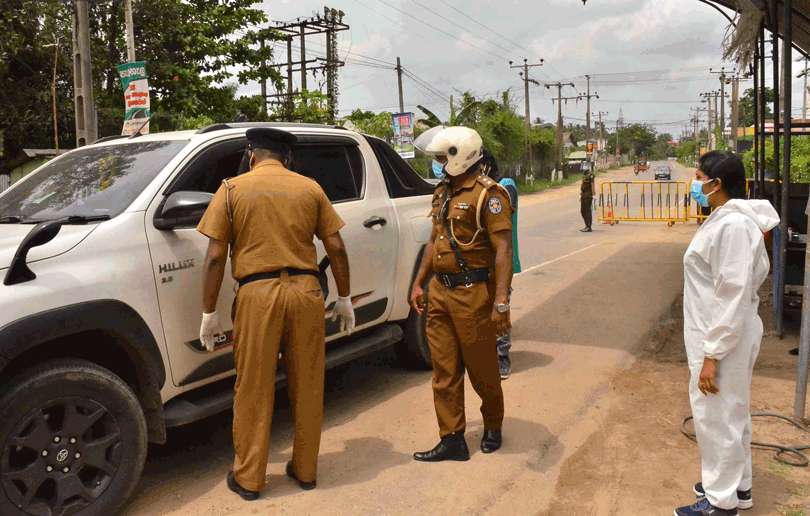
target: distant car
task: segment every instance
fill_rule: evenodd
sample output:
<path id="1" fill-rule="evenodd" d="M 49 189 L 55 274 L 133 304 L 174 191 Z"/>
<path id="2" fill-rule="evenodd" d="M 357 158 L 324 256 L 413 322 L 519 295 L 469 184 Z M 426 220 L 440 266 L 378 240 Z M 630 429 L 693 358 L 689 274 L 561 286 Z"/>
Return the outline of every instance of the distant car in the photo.
<path id="1" fill-rule="evenodd" d="M 668 181 L 672 179 L 671 174 L 671 170 L 669 166 L 664 165 L 660 165 L 655 167 L 654 172 L 654 177 L 656 181 L 661 180 L 666 180 Z"/>

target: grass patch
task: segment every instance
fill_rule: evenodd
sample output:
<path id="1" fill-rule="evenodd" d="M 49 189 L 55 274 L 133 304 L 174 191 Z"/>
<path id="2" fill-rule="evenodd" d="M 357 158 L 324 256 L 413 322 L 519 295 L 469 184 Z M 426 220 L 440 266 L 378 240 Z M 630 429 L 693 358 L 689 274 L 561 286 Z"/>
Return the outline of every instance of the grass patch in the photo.
<path id="1" fill-rule="evenodd" d="M 531 184 L 522 183 L 518 185 L 519 193 L 522 194 L 528 194 L 540 192 L 552 189 L 571 185 L 580 182 L 582 178 L 582 174 L 575 174 L 569 175 L 561 181 L 552 181 L 548 179 L 542 179 L 536 180 Z"/>
<path id="2" fill-rule="evenodd" d="M 807 516 L 806 510 L 799 508 L 792 508 L 783 506 L 778 509 L 780 514 L 783 516 Z"/>

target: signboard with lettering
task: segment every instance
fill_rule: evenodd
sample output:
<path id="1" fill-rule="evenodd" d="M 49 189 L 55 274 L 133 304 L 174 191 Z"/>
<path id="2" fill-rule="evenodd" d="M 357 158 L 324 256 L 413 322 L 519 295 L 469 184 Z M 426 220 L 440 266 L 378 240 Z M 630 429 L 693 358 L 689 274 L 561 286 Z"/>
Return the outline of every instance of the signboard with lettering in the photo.
<path id="1" fill-rule="evenodd" d="M 141 135 L 149 133 L 150 99 L 144 60 L 122 64 L 117 66 L 124 94 L 125 112 L 122 134 L 129 135 L 133 134 L 140 130 Z"/>
<path id="2" fill-rule="evenodd" d="M 415 157 L 413 117 L 413 113 L 392 113 L 393 132 L 394 134 L 393 141 L 393 148 L 403 159 L 409 159 Z"/>

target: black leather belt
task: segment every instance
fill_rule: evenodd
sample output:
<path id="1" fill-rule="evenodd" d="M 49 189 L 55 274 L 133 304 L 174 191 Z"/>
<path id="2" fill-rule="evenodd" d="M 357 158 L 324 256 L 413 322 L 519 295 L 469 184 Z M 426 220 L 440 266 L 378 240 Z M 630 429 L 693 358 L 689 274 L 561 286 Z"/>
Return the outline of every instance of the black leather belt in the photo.
<path id="1" fill-rule="evenodd" d="M 441 284 L 448 288 L 455 288 L 459 286 L 466 286 L 468 287 L 474 284 L 489 281 L 490 273 L 489 269 L 476 269 L 469 271 L 451 274 L 437 273 L 436 276 Z"/>
<path id="2" fill-rule="evenodd" d="M 257 273 L 249 275 L 243 278 L 238 281 L 240 287 L 242 287 L 249 283 L 256 281 L 270 279 L 275 279 L 281 276 L 282 271 L 286 271 L 289 276 L 310 275 L 317 277 L 319 276 L 319 271 L 287 268 L 289 269 L 283 269 L 278 271 Z"/>

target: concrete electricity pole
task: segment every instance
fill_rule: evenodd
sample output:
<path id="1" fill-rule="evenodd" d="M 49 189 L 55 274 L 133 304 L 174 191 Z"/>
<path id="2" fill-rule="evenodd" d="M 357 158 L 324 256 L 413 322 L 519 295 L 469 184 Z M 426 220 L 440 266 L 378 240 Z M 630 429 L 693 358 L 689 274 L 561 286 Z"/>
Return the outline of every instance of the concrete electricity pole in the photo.
<path id="1" fill-rule="evenodd" d="M 731 120 L 731 133 L 732 151 L 736 153 L 738 148 L 738 136 L 739 114 L 739 89 L 740 77 L 736 75 L 731 79 L 732 89 L 732 102 L 731 109 L 732 107 Z"/>
<path id="2" fill-rule="evenodd" d="M 73 16 L 74 95 L 76 139 L 77 148 L 94 142 L 97 138 L 97 122 L 92 79 L 92 67 L 90 50 L 89 19 L 89 11 L 88 0 L 74 0 L 75 9 Z"/>
<path id="3" fill-rule="evenodd" d="M 530 78 L 529 73 L 529 68 L 531 68 L 543 66 L 544 59 L 540 59 L 540 63 L 529 64 L 525 57 L 522 65 L 514 65 L 513 61 L 509 61 L 510 69 L 522 69 L 520 75 L 524 83 L 524 102 L 525 114 L 524 114 L 526 130 L 526 143 L 529 173 L 533 173 L 533 159 L 530 141 L 531 121 L 530 103 L 529 82 L 539 86 L 540 83 L 535 80 Z"/>
<path id="4" fill-rule="evenodd" d="M 398 87 L 399 109 L 400 113 L 404 112 L 404 102 L 402 82 L 402 76 L 403 70 L 401 64 L 400 57 L 397 57 L 397 64 L 396 68 L 398 81 Z"/>
<path id="5" fill-rule="evenodd" d="M 808 82 L 807 78 L 808 72 L 808 58 L 800 58 L 796 61 L 804 61 L 804 70 L 795 77 L 799 78 L 803 78 L 802 113 L 802 119 L 806 120 L 808 115 L 807 110 Z"/>
<path id="6" fill-rule="evenodd" d="M 599 139 L 596 146 L 596 151 L 598 157 L 599 154 L 599 146 L 605 144 L 604 137 L 604 128 L 603 117 L 606 117 L 609 113 L 600 111 L 593 114 L 598 117 L 599 131 Z M 601 150 L 607 150 L 606 149 Z"/>
<path id="7" fill-rule="evenodd" d="M 599 97 L 598 93 L 596 92 L 592 95 L 590 91 L 590 75 L 585 75 L 587 83 L 586 94 L 581 94 L 580 97 L 587 99 L 586 118 L 586 141 L 590 141 L 592 139 L 591 128 L 591 99 L 594 98 L 598 99 Z"/>
<path id="8" fill-rule="evenodd" d="M 563 129 L 562 106 L 562 101 L 578 99 L 580 97 L 562 97 L 561 91 L 563 86 L 575 87 L 574 83 L 565 83 L 557 82 L 543 84 L 547 90 L 555 86 L 558 91 L 557 98 L 553 100 L 557 102 L 557 107 L 556 144 L 557 149 L 556 156 L 556 165 L 560 179 L 563 179 L 562 154 L 563 146 L 562 135 Z"/>
<path id="9" fill-rule="evenodd" d="M 135 48 L 134 27 L 133 18 L 132 4 L 134 0 L 124 0 L 125 19 L 127 43 L 127 50 L 128 62 L 132 62 L 136 61 Z M 262 45 L 264 42 L 262 39 Z"/>
<path id="10" fill-rule="evenodd" d="M 720 86 L 720 96 L 721 100 L 720 107 L 720 113 L 719 125 L 721 133 L 721 138 L 724 133 L 725 129 L 725 87 L 727 78 L 726 71 L 724 67 L 722 67 L 721 70 L 717 71 L 710 68 L 710 73 L 719 74 Z"/>

